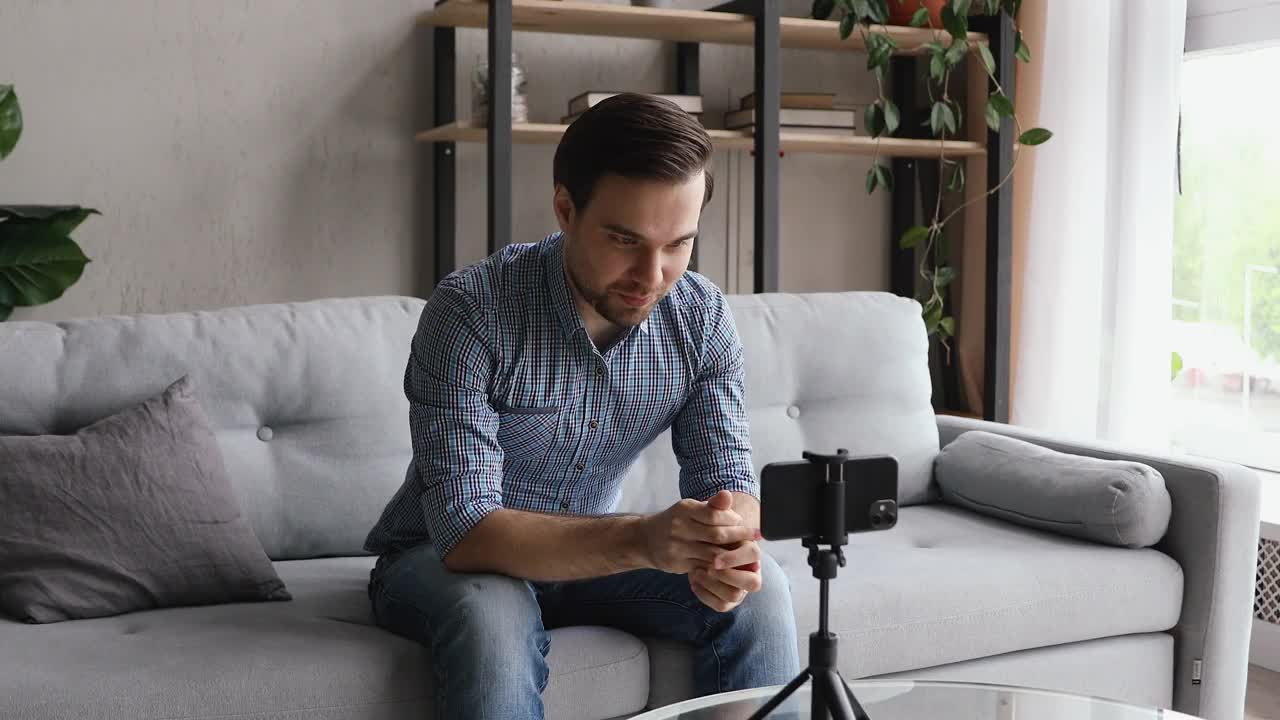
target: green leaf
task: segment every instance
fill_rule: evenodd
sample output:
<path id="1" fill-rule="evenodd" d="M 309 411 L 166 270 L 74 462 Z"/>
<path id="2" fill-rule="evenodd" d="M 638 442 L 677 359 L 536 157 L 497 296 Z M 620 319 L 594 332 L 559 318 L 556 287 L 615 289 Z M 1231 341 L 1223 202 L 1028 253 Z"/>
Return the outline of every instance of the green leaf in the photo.
<path id="1" fill-rule="evenodd" d="M 5 159 L 15 148 L 23 129 L 21 111 L 16 94 L 11 85 L 0 85 L 0 160 Z"/>
<path id="2" fill-rule="evenodd" d="M 921 7 L 914 13 L 910 22 L 911 26 L 919 28 L 928 26 L 930 18 L 929 12 L 927 8 Z"/>
<path id="3" fill-rule="evenodd" d="M 814 0 L 811 11 L 811 17 L 821 20 L 827 20 L 835 9 L 835 4 L 834 0 Z"/>
<path id="4" fill-rule="evenodd" d="M 943 310 L 941 303 L 932 300 L 925 306 L 923 315 L 927 333 L 932 334 L 941 321 Z"/>
<path id="5" fill-rule="evenodd" d="M 4 235 L 5 228 L 15 228 L 19 226 L 38 225 L 47 226 L 51 234 L 60 237 L 69 236 L 90 214 L 100 214 L 97 210 L 75 206 L 0 206 L 0 238 Z"/>
<path id="6" fill-rule="evenodd" d="M 1023 145 L 1034 146 L 1042 144 L 1050 139 L 1053 135 L 1051 131 L 1041 128 L 1033 128 L 1024 132 L 1019 138 L 1018 142 Z"/>
<path id="7" fill-rule="evenodd" d="M 894 177 L 891 169 L 887 166 L 877 163 L 874 167 L 878 177 L 878 183 L 888 191 L 893 193 L 894 187 Z"/>
<path id="8" fill-rule="evenodd" d="M 944 129 L 954 135 L 957 126 L 956 117 L 953 110 L 947 102 L 941 100 L 934 103 L 931 111 L 930 122 L 930 126 L 932 131 L 935 136 L 940 135 Z"/>
<path id="9" fill-rule="evenodd" d="M 867 194 L 872 194 L 876 189 L 879 179 L 879 175 L 877 171 L 878 164 L 868 169 L 866 180 L 866 190 Z"/>
<path id="10" fill-rule="evenodd" d="M 1171 356 L 1171 380 L 1176 379 L 1178 375 L 1183 368 L 1183 361 L 1181 356 L 1178 352 L 1174 351 Z M 3 316 L 0 314 L 0 320 L 3 320 Z M 0 308 L 0 313 L 2 313 L 2 308 Z"/>
<path id="11" fill-rule="evenodd" d="M 960 16 L 967 16 L 969 13 L 971 5 L 971 0 L 951 0 L 950 4 L 956 14 Z"/>
<path id="12" fill-rule="evenodd" d="M 938 268 L 934 278 L 934 284 L 938 287 L 944 287 L 950 284 L 955 279 L 955 271 L 953 267 L 943 266 Z"/>
<path id="13" fill-rule="evenodd" d="M 43 304 L 56 299 L 80 278 L 88 259 L 72 239 L 51 234 L 48 227 L 32 226 L 11 228 L 0 224 L 0 305 L 15 306 L 27 306 Z"/>
<path id="14" fill-rule="evenodd" d="M 13 306 L 4 305 L 0 305 L 0 322 L 7 320 L 10 316 L 13 310 Z"/>
<path id="15" fill-rule="evenodd" d="M 999 114 L 989 101 L 988 102 L 985 109 L 985 117 L 987 125 L 992 132 L 1000 132 L 1001 118 Z"/>
<path id="16" fill-rule="evenodd" d="M 1002 117 L 1011 117 L 1014 113 L 1014 108 L 1009 98 L 998 91 L 991 93 L 988 99 L 988 104 Z"/>
<path id="17" fill-rule="evenodd" d="M 943 334 L 949 337 L 953 337 L 955 333 L 955 321 L 954 317 L 948 316 L 939 320 L 939 327 Z"/>
<path id="18" fill-rule="evenodd" d="M 854 27 L 854 16 L 851 14 L 845 14 L 841 19 L 839 26 L 839 34 L 841 39 L 844 40 L 848 38 L 852 32 Z"/>
<path id="19" fill-rule="evenodd" d="M 869 19 L 873 13 L 870 4 L 869 0 L 852 0 L 853 11 L 858 20 Z"/>
<path id="20" fill-rule="evenodd" d="M 884 107 L 883 111 L 884 121 L 884 127 L 888 134 L 894 133 L 900 125 L 900 113 L 898 107 L 889 98 L 883 98 Z"/>
<path id="21" fill-rule="evenodd" d="M 988 46 L 980 43 L 978 49 L 980 57 L 988 75 L 994 77 L 996 66 L 994 58 Z"/>
<path id="22" fill-rule="evenodd" d="M 964 189 L 965 184 L 964 165 L 958 162 L 954 167 L 947 185 L 947 191 L 959 191 Z"/>
<path id="23" fill-rule="evenodd" d="M 904 249 L 908 249 L 916 247 L 926 240 L 929 234 L 929 229 L 924 226 L 917 225 L 910 228 L 905 232 L 900 240 L 900 248 Z"/>
<path id="24" fill-rule="evenodd" d="M 1000 0 L 985 0 L 986 12 L 989 15 L 996 15 L 1000 9 Z"/>
<path id="25" fill-rule="evenodd" d="M 887 0 L 870 0 L 870 11 L 868 15 L 872 22 L 883 24 L 887 22 L 889 17 L 889 13 L 887 4 Z"/>
<path id="26" fill-rule="evenodd" d="M 1018 31 L 1015 38 L 1015 57 L 1025 63 L 1030 63 L 1031 59 L 1030 50 L 1024 41 L 1021 31 Z"/>
<path id="27" fill-rule="evenodd" d="M 943 8 L 941 15 L 944 27 L 953 37 L 962 40 L 967 39 L 967 19 L 957 14 L 949 4 Z"/>
<path id="28" fill-rule="evenodd" d="M 930 74 L 933 80 L 940 83 L 944 80 L 946 71 L 946 65 L 943 55 L 933 55 L 930 61 Z"/>
<path id="29" fill-rule="evenodd" d="M 884 116 L 881 107 L 881 101 L 877 100 L 867 106 L 864 115 L 864 123 L 868 133 L 872 137 L 879 137 L 884 132 Z"/>
<path id="30" fill-rule="evenodd" d="M 948 49 L 945 55 L 945 59 L 948 65 L 955 67 L 964 60 L 968 50 L 968 45 L 967 41 L 955 40 Z"/>

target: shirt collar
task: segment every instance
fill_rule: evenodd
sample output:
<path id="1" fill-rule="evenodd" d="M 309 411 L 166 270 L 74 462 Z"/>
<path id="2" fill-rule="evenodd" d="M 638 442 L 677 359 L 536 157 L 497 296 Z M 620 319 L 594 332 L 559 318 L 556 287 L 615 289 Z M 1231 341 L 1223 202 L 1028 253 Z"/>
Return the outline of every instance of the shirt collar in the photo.
<path id="1" fill-rule="evenodd" d="M 580 331 L 586 336 L 586 329 L 573 297 L 568 281 L 563 248 L 564 238 L 562 233 L 558 232 L 546 238 L 546 251 L 544 255 L 544 267 L 545 277 L 555 312 L 566 332 L 571 335 Z M 650 317 L 649 316 L 636 327 L 642 332 L 648 334 Z M 630 331 L 626 331 L 616 342 L 621 343 L 629 336 Z"/>

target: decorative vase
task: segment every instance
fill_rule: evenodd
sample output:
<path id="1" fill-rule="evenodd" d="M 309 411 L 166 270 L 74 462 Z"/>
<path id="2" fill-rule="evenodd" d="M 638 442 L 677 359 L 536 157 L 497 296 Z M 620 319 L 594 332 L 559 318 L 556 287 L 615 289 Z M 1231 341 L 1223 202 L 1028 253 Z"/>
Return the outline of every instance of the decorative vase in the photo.
<path id="1" fill-rule="evenodd" d="M 941 11 L 947 5 L 947 0 L 888 0 L 890 25 L 910 25 L 914 13 L 922 6 L 928 9 L 932 25 L 938 28 L 942 27 Z"/>

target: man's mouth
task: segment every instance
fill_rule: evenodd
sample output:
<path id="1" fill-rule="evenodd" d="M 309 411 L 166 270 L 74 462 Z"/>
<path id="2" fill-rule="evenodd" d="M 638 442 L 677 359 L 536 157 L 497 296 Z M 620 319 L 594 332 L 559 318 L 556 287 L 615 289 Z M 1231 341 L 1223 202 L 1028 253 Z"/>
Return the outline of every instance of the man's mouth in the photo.
<path id="1" fill-rule="evenodd" d="M 618 296 L 622 299 L 625 304 L 632 307 L 642 307 L 649 303 L 650 295 L 634 295 L 618 292 Z"/>

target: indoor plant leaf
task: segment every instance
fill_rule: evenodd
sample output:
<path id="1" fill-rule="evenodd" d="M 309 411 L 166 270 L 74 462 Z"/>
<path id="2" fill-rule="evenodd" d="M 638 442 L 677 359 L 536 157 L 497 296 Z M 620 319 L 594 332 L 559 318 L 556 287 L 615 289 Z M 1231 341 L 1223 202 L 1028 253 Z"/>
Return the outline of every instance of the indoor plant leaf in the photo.
<path id="1" fill-rule="evenodd" d="M 878 183 L 891 193 L 894 189 L 894 177 L 891 169 L 885 165 L 877 163 L 874 167 L 878 179 Z"/>
<path id="2" fill-rule="evenodd" d="M 872 194 L 876 188 L 878 181 L 878 174 L 876 171 L 876 165 L 868 169 L 866 177 L 866 183 L 865 185 L 867 194 Z"/>
<path id="3" fill-rule="evenodd" d="M 64 236 L 60 237 L 50 234 L 47 227 L 34 226 L 26 228 L 5 228 L 6 232 L 0 234 L 0 305 L 19 306 L 39 305 L 59 298 L 63 292 L 78 280 L 89 260 L 74 241 Z"/>
<path id="4" fill-rule="evenodd" d="M 1030 63 L 1031 57 L 1029 48 L 1024 41 L 1020 30 L 1015 37 L 1015 57 L 1025 63 Z"/>
<path id="5" fill-rule="evenodd" d="M 1023 145 L 1033 146 L 1042 144 L 1048 141 L 1052 136 L 1052 132 L 1043 128 L 1033 128 L 1026 131 L 1019 137 L 1018 142 Z"/>
<path id="6" fill-rule="evenodd" d="M 91 214 L 100 214 L 96 209 L 73 206 L 0 206 L 0 237 L 4 234 L 3 227 L 15 228 L 19 226 L 36 225 L 47 225 L 53 234 L 63 237 L 67 236 Z"/>
<path id="7" fill-rule="evenodd" d="M 949 316 L 941 319 L 939 322 L 939 328 L 945 335 L 950 337 L 954 336 L 955 322 L 954 317 Z"/>
<path id="8" fill-rule="evenodd" d="M 1014 108 L 1008 97 L 997 91 L 989 96 L 988 102 L 996 111 L 1001 117 L 1011 117 L 1014 113 Z"/>
<path id="9" fill-rule="evenodd" d="M 955 277 L 955 271 L 953 267 L 944 266 L 939 267 L 934 277 L 935 286 L 940 287 L 944 287 L 952 282 Z"/>
<path id="10" fill-rule="evenodd" d="M 959 191 L 964 189 L 965 183 L 965 177 L 963 164 L 957 163 L 953 169 L 952 173 L 947 185 L 947 191 Z"/>
<path id="11" fill-rule="evenodd" d="M 900 125 L 900 115 L 899 110 L 896 105 L 890 100 L 886 98 L 883 101 L 883 113 L 884 129 L 890 134 L 894 133 Z"/>
<path id="12" fill-rule="evenodd" d="M 993 132 L 999 132 L 1000 130 L 1001 118 L 999 114 L 994 108 L 988 100 L 985 111 L 986 122 L 989 128 Z"/>
<path id="13" fill-rule="evenodd" d="M 978 44 L 979 55 L 988 74 L 994 77 L 996 66 L 994 58 L 988 46 L 984 44 Z"/>
<path id="14" fill-rule="evenodd" d="M 871 137 L 878 137 L 883 133 L 884 127 L 884 115 L 881 108 L 880 100 L 878 100 L 867 105 L 864 115 L 864 122 L 868 132 Z"/>
<path id="15" fill-rule="evenodd" d="M 22 131 L 22 115 L 16 94 L 11 85 L 0 85 L 0 161 L 5 158 L 14 150 Z"/>
<path id="16" fill-rule="evenodd" d="M 965 16 L 969 14 L 970 8 L 973 0 L 951 0 L 950 3 L 955 13 L 960 16 Z"/>
<path id="17" fill-rule="evenodd" d="M 904 233 L 900 241 L 900 247 L 903 249 L 908 249 L 916 247 L 927 239 L 929 234 L 929 229 L 924 226 L 917 225 L 910 228 Z"/>
<path id="18" fill-rule="evenodd" d="M 839 26 L 839 34 L 841 39 L 844 40 L 848 38 L 852 32 L 854 25 L 854 16 L 851 14 L 845 14 L 841 19 Z"/>
<path id="19" fill-rule="evenodd" d="M 911 26 L 919 28 L 920 27 L 926 27 L 929 23 L 929 13 L 928 9 L 924 7 L 920 7 L 913 15 L 910 22 Z"/>
<path id="20" fill-rule="evenodd" d="M 963 16 L 957 15 L 953 8 L 949 5 L 943 7 L 941 15 L 944 27 L 953 37 L 962 41 L 967 40 L 967 21 Z"/>

